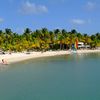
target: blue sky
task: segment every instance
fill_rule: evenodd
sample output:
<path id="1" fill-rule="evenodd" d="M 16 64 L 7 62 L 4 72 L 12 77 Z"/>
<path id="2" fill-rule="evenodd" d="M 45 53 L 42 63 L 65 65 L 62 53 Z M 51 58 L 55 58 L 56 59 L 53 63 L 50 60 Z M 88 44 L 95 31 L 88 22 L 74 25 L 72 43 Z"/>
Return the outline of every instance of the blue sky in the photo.
<path id="1" fill-rule="evenodd" d="M 24 29 L 28 27 L 32 30 L 40 29 L 41 28 L 46 27 L 50 30 L 52 30 L 58 28 L 63 29 L 63 28 L 70 32 L 71 29 L 75 29 L 79 32 L 91 34 L 93 34 L 97 32 L 100 32 L 100 12 L 100 0 L 0 0 L 0 29 L 11 28 L 14 32 L 18 32 L 21 33 Z"/>

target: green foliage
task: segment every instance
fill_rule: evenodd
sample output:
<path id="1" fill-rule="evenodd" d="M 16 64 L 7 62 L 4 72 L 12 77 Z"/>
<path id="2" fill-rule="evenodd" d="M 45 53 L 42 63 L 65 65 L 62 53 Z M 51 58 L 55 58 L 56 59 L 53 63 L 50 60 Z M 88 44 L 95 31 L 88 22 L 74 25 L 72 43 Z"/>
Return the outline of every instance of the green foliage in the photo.
<path id="1" fill-rule="evenodd" d="M 72 32 L 68 32 L 64 29 L 60 30 L 61 29 L 55 29 L 54 31 L 50 31 L 46 28 L 41 28 L 43 29 L 37 30 L 32 32 L 29 28 L 26 28 L 23 34 L 21 34 L 13 33 L 11 29 L 6 28 L 4 32 L 1 29 L 0 32 L 0 48 L 4 50 L 5 51 L 18 51 L 20 52 L 24 50 L 35 50 L 44 51 L 52 49 L 52 50 L 63 49 L 70 48 L 73 43 L 75 43 L 76 38 L 79 40 L 77 41 L 84 42 L 86 44 L 92 45 L 90 46 L 93 48 L 97 46 L 100 46 L 100 33 L 97 33 L 93 35 L 89 36 L 88 34 L 83 34 L 79 33 L 74 29 L 70 31 Z"/>

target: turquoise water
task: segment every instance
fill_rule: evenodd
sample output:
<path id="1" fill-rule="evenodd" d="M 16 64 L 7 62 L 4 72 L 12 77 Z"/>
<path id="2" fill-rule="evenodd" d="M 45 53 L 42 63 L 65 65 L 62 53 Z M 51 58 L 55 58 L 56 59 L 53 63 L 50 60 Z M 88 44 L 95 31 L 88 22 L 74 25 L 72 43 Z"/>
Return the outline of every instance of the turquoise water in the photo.
<path id="1" fill-rule="evenodd" d="M 3 67 L 0 71 L 0 100 L 100 100 L 100 54 L 84 54 L 80 55 L 72 54 L 74 55 L 69 55 L 52 57 L 48 57 L 44 58 L 34 59 L 13 64 L 6 66 L 7 67 L 0 65 Z"/>

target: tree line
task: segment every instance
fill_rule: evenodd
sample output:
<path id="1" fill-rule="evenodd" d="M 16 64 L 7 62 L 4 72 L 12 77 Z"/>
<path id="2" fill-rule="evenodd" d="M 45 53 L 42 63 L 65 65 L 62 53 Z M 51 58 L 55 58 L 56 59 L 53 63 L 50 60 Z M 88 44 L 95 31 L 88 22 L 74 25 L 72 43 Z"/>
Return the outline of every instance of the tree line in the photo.
<path id="1" fill-rule="evenodd" d="M 4 50 L 5 51 L 14 51 L 19 52 L 27 50 L 27 51 L 31 50 L 38 51 L 55 50 L 60 50 L 58 49 L 62 50 L 71 48 L 71 45 L 75 43 L 75 42 L 77 38 L 79 42 L 83 42 L 86 45 L 90 45 L 91 48 L 97 48 L 95 47 L 100 46 L 100 33 L 92 34 L 93 35 L 83 34 L 78 32 L 74 29 L 69 32 L 68 33 L 65 29 L 59 30 L 61 29 L 56 29 L 52 31 L 50 31 L 46 28 L 38 29 L 34 31 L 31 31 L 31 29 L 27 28 L 24 30 L 23 34 L 20 34 L 12 32 L 12 30 L 8 28 L 6 28 L 5 31 L 0 30 L 0 49 Z"/>

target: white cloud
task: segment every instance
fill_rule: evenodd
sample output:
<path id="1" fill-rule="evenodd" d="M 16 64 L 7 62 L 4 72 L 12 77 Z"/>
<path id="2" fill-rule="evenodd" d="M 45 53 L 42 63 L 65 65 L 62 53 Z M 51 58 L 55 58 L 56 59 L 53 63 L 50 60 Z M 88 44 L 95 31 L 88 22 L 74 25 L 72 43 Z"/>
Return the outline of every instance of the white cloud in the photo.
<path id="1" fill-rule="evenodd" d="M 71 22 L 73 24 L 82 25 L 86 23 L 86 21 L 81 19 L 72 19 Z"/>
<path id="2" fill-rule="evenodd" d="M 43 5 L 37 5 L 33 3 L 31 3 L 28 1 L 26 2 L 24 2 L 20 10 L 21 13 L 24 14 L 36 14 L 43 13 L 47 13 L 48 11 L 47 7 Z"/>
<path id="3" fill-rule="evenodd" d="M 92 2 L 87 2 L 87 4 L 85 6 L 86 9 L 90 11 L 95 9 L 96 5 L 96 3 Z"/>
<path id="4" fill-rule="evenodd" d="M 5 20 L 3 18 L 0 18 L 0 23 L 1 23 Z"/>

